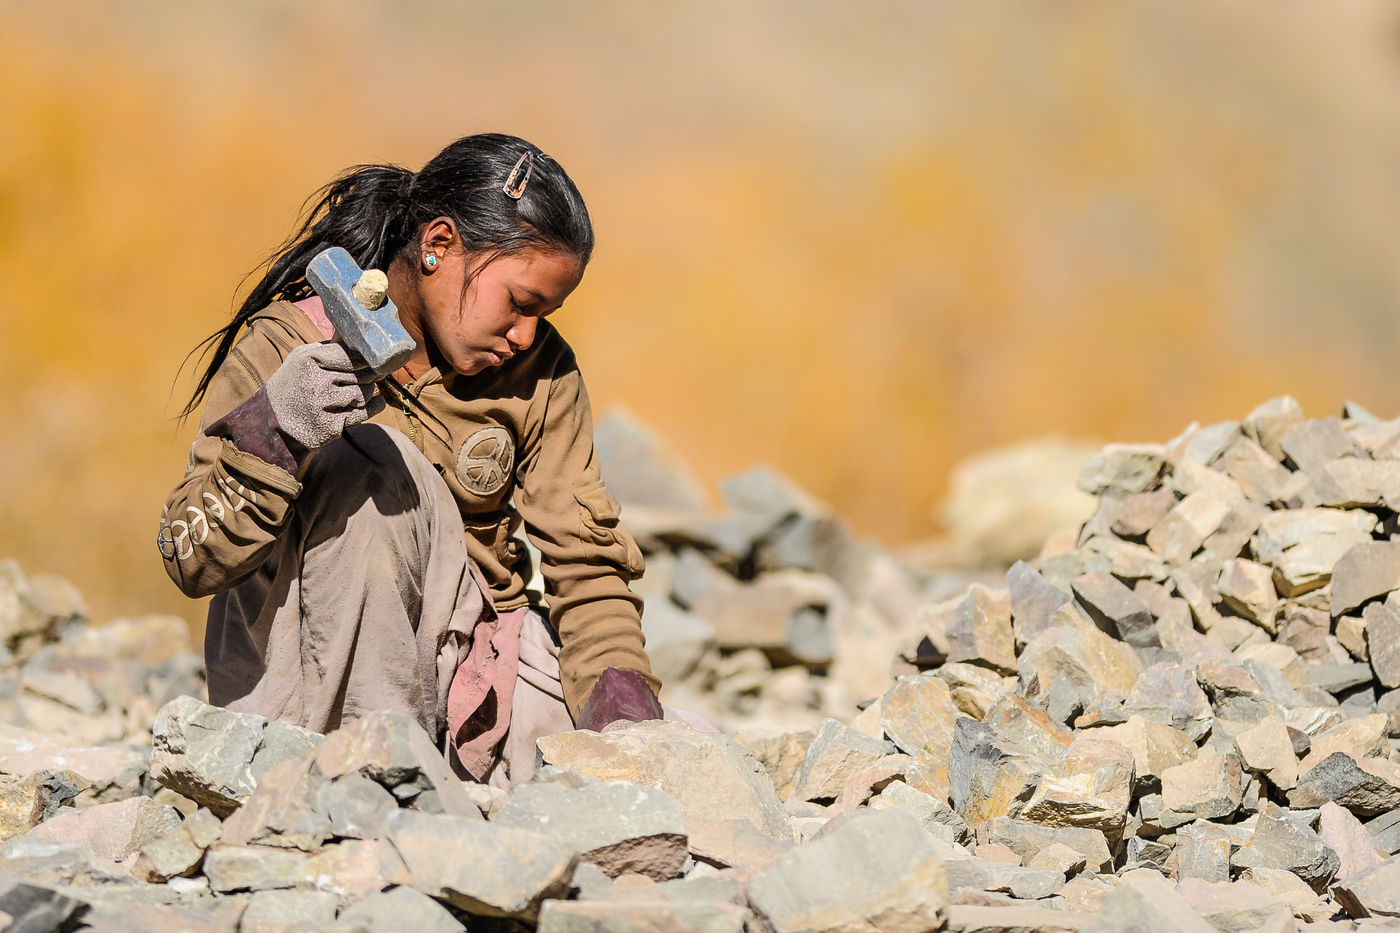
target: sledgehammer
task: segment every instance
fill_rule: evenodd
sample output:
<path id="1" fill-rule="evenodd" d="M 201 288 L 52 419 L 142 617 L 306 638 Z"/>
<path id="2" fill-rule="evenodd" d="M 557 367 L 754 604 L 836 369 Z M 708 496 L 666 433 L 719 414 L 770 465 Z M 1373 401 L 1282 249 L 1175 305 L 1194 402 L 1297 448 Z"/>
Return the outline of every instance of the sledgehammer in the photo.
<path id="1" fill-rule="evenodd" d="M 340 341 L 364 360 L 379 379 L 402 367 L 411 358 L 416 345 L 399 320 L 397 308 L 387 297 L 387 278 L 381 270 L 362 271 L 347 251 L 340 247 L 331 247 L 317 254 L 306 267 L 306 278 L 322 300 L 324 309 Z"/>

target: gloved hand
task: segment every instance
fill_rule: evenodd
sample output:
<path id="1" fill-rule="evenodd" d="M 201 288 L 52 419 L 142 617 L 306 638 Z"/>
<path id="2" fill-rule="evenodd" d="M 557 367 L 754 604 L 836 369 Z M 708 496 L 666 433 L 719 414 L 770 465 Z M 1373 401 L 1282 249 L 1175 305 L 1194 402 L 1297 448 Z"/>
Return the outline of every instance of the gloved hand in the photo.
<path id="1" fill-rule="evenodd" d="M 340 436 L 346 427 L 363 422 L 370 414 L 372 401 L 375 397 L 375 376 L 368 366 L 353 359 L 341 344 L 332 341 L 301 345 L 291 351 L 278 369 L 267 381 L 264 388 L 281 432 L 307 450 L 314 450 Z"/>
<path id="2" fill-rule="evenodd" d="M 598 679 L 577 720 L 577 728 L 600 732 L 609 723 L 621 720 L 636 722 L 664 719 L 663 709 L 645 678 L 638 672 L 608 667 Z"/>

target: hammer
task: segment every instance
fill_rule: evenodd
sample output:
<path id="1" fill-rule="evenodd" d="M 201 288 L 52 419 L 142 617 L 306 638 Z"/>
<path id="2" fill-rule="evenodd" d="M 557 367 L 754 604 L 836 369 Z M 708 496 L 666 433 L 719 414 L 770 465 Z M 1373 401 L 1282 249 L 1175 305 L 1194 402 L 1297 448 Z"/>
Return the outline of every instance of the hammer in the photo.
<path id="1" fill-rule="evenodd" d="M 387 278 L 381 270 L 362 271 L 347 251 L 340 247 L 330 247 L 317 254 L 307 265 L 305 276 L 321 299 L 328 318 L 333 325 L 340 342 L 361 357 L 379 379 L 402 367 L 411 357 L 417 345 L 399 321 L 397 307 L 387 297 Z"/>

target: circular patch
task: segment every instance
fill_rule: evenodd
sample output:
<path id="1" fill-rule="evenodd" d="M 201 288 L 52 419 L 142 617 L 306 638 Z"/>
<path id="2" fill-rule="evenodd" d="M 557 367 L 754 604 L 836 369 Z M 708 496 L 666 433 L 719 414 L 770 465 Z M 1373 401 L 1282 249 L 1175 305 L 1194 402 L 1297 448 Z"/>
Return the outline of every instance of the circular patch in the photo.
<path id="1" fill-rule="evenodd" d="M 468 491 L 481 496 L 490 496 L 498 492 L 506 485 L 512 472 L 514 463 L 514 447 L 511 435 L 503 426 L 490 426 L 476 431 L 459 448 L 456 466 L 456 474 L 459 480 Z"/>

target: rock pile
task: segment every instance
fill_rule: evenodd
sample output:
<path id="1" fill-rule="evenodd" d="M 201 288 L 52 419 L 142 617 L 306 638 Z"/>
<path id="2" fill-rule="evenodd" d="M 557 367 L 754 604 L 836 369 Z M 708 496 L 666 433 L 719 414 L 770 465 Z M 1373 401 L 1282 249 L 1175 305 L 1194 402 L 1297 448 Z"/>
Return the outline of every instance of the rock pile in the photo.
<path id="1" fill-rule="evenodd" d="M 674 459 L 632 424 L 606 421 L 599 431 L 606 474 L 648 552 L 646 629 L 672 704 L 698 706 L 722 725 L 719 733 L 661 721 L 542 739 L 536 779 L 507 792 L 453 780 L 429 738 L 403 717 L 378 713 L 323 736 L 200 703 L 199 669 L 173 619 L 130 620 L 90 629 L 72 588 L 0 565 L 1 661 L 0 791 L 0 930 L 747 930 L 1217 930 L 1324 931 L 1400 927 L 1400 543 L 1400 427 L 1349 406 L 1342 417 L 1307 420 L 1291 398 L 1265 403 L 1241 422 L 1192 427 L 1166 445 L 1110 445 L 1087 462 L 1078 481 L 1098 507 L 1077 535 L 1050 541 L 1038 557 L 991 576 L 928 575 L 853 537 L 833 514 L 772 471 L 755 470 L 724 485 L 727 510 L 717 516 Z"/>

